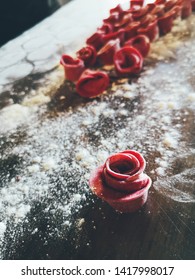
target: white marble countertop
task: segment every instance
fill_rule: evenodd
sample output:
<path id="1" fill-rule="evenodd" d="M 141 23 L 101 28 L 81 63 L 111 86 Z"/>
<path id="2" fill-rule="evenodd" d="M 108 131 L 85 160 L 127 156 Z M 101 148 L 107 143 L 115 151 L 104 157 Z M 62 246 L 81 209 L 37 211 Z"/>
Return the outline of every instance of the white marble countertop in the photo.
<path id="1" fill-rule="evenodd" d="M 5 86 L 12 84 L 15 81 L 24 78 L 25 76 L 39 72 L 44 72 L 50 70 L 56 66 L 59 62 L 60 57 L 63 52 L 70 53 L 74 52 L 78 47 L 84 44 L 87 37 L 98 27 L 102 20 L 108 13 L 110 7 L 113 7 L 114 3 L 110 0 L 99 1 L 81 0 L 75 0 L 68 3 L 57 11 L 55 13 L 21 35 L 0 48 L 0 91 L 5 90 Z M 116 4 L 124 1 L 115 1 Z"/>

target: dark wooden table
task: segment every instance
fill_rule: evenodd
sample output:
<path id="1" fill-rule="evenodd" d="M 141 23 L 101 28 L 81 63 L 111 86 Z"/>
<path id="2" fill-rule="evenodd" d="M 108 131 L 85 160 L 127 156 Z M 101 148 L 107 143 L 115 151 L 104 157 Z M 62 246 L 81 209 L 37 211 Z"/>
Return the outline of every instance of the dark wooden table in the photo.
<path id="1" fill-rule="evenodd" d="M 85 43 L 85 38 L 94 31 L 108 12 L 108 7 L 112 7 L 111 1 L 82 1 L 76 0 L 65 6 L 49 18 L 0 49 L 0 204 L 0 259 L 150 259 L 154 260 L 171 259 L 195 259 L 195 117 L 195 15 L 177 24 L 172 33 L 152 44 L 150 55 L 145 62 L 143 71 L 138 78 L 122 79 L 111 78 L 111 85 L 105 94 L 93 100 L 87 100 L 78 96 L 73 86 L 64 80 L 63 69 L 58 65 L 62 52 L 73 53 Z M 147 203 L 136 213 L 122 214 L 115 211 L 107 204 L 94 196 L 89 190 L 88 181 L 90 173 L 94 168 L 103 163 L 108 155 L 126 149 L 135 149 L 143 154 L 147 162 L 146 172 L 153 180 Z"/>

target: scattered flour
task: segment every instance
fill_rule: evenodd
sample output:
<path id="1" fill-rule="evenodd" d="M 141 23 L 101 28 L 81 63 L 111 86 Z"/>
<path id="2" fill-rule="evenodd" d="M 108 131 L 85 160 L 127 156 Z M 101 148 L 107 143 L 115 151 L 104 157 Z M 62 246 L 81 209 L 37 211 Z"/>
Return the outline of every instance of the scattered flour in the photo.
<path id="1" fill-rule="evenodd" d="M 163 176 L 167 174 L 162 174 L 163 177 L 154 183 L 154 186 L 161 194 L 174 200 L 183 203 L 194 203 L 195 201 L 194 187 L 195 173 L 195 167 L 190 167 L 192 168 L 187 168 L 182 172 L 179 174 L 174 175 L 167 177 Z"/>
<path id="2" fill-rule="evenodd" d="M 1 130 L 0 128 L 1 133 L 5 133 L 11 130 L 13 130 L 17 128 L 19 126 L 25 124 L 28 120 L 28 122 L 32 121 L 35 116 L 36 109 L 35 108 L 31 109 L 25 106 L 18 104 L 14 104 L 4 108 L 0 111 L 0 118 Z"/>
<path id="3" fill-rule="evenodd" d="M 0 222 L 0 238 L 2 238 L 6 229 L 6 224 L 2 222 Z"/>

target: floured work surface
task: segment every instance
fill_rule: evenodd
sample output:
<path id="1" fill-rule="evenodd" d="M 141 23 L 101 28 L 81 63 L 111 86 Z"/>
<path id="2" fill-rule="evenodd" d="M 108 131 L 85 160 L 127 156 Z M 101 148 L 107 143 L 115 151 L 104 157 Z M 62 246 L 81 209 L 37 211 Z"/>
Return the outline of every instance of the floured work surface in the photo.
<path id="1" fill-rule="evenodd" d="M 112 80 L 112 85 L 106 94 L 92 100 L 86 100 L 79 97 L 69 83 L 63 81 L 63 70 L 59 68 L 40 76 L 40 84 L 36 81 L 37 77 L 28 77 L 16 83 L 13 88 L 0 96 L 1 109 L 0 114 L 0 149 L 1 153 L 0 164 L 0 242 L 1 259 L 195 259 L 195 251 L 195 116 L 195 15 L 186 20 L 179 23 L 171 33 L 153 43 L 150 53 L 140 77 L 132 79 Z M 108 155 L 127 149 L 134 149 L 142 153 L 147 161 L 147 174 L 154 180 L 146 205 L 138 212 L 131 214 L 122 214 L 114 211 L 111 207 L 94 196 L 89 190 L 88 183 L 90 172 L 96 167 L 104 162 Z"/>

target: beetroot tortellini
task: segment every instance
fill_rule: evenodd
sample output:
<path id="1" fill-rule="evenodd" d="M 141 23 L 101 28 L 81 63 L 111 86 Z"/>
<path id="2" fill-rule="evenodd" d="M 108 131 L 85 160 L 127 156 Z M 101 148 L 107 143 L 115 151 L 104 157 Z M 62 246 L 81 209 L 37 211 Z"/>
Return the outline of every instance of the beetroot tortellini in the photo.
<path id="1" fill-rule="evenodd" d="M 89 182 L 90 187 L 95 194 L 103 200 L 109 204 L 116 210 L 123 212 L 134 212 L 141 208 L 146 202 L 148 195 L 148 191 L 151 185 L 151 180 L 149 176 L 143 173 L 146 165 L 145 159 L 143 157 L 139 152 L 132 150 L 127 150 L 122 152 L 111 155 L 102 166 L 98 167 L 91 175 Z"/>

